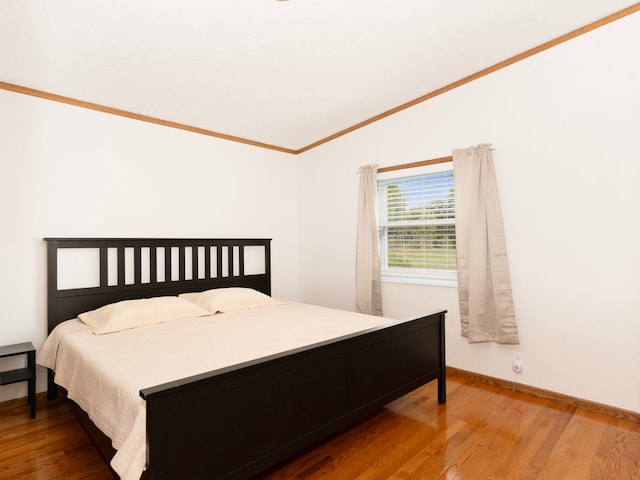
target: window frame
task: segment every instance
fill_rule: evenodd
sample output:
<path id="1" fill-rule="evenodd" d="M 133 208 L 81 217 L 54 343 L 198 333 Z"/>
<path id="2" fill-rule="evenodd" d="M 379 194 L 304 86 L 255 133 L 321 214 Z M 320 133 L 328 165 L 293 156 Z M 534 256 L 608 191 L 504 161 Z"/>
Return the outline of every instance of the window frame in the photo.
<path id="1" fill-rule="evenodd" d="M 397 283 L 424 284 L 429 285 L 457 287 L 457 269 L 452 270 L 438 269 L 423 269 L 396 267 L 388 267 L 383 260 L 388 257 L 384 240 L 382 230 L 389 223 L 381 221 L 380 201 L 384 201 L 379 199 L 376 201 L 380 256 L 381 278 L 382 282 Z M 397 170 L 381 173 L 377 177 L 377 189 L 379 190 L 379 181 L 386 181 L 411 177 L 436 174 L 447 172 L 453 172 L 452 162 L 418 167 L 405 170 Z M 439 220 L 426 221 L 423 225 L 446 224 L 455 226 L 455 217 L 451 222 Z"/>

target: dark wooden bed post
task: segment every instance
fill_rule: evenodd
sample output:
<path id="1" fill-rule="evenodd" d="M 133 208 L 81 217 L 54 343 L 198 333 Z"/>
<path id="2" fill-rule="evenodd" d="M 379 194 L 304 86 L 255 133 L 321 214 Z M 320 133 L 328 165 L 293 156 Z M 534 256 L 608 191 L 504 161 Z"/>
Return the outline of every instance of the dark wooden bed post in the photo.
<path id="1" fill-rule="evenodd" d="M 446 404 L 446 339 L 445 316 L 446 310 L 443 314 L 440 324 L 440 329 L 439 338 L 440 342 L 439 349 L 440 354 L 439 359 L 439 369 L 440 369 L 438 377 L 438 404 Z"/>
<path id="2" fill-rule="evenodd" d="M 47 273 L 48 291 L 47 306 L 48 318 L 55 318 L 55 302 L 52 296 L 52 292 L 58 292 L 57 277 L 57 253 L 58 245 L 55 240 L 47 241 Z M 54 380 L 54 373 L 51 369 L 47 369 L 47 398 L 50 400 L 56 399 L 58 390 Z M 49 328 L 47 333 L 51 333 L 51 328 Z"/>

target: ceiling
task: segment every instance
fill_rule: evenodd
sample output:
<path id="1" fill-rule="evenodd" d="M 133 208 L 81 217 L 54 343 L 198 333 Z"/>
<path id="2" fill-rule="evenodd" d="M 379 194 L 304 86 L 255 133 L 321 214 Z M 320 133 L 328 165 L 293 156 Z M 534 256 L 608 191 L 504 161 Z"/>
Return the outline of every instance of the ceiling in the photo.
<path id="1" fill-rule="evenodd" d="M 587 24 L 635 4 L 626 0 L 160 0 L 0 0 L 0 81 L 283 148 L 297 150 Z"/>

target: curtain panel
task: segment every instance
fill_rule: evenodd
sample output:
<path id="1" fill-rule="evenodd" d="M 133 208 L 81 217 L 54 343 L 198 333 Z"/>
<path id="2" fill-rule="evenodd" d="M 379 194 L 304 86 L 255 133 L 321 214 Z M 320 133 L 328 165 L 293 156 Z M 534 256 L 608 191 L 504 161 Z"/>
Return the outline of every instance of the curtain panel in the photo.
<path id="1" fill-rule="evenodd" d="M 467 337 L 470 343 L 487 342 L 491 341 L 501 344 L 518 344 L 519 340 L 512 295 L 503 223 L 490 144 L 482 144 L 475 147 L 453 150 L 453 159 L 456 213 L 456 244 L 461 327 L 462 336 Z"/>
<path id="2" fill-rule="evenodd" d="M 358 210 L 356 258 L 356 310 L 361 313 L 382 316 L 381 282 L 376 205 L 376 187 L 377 165 L 367 165 L 360 168 L 359 204 Z"/>

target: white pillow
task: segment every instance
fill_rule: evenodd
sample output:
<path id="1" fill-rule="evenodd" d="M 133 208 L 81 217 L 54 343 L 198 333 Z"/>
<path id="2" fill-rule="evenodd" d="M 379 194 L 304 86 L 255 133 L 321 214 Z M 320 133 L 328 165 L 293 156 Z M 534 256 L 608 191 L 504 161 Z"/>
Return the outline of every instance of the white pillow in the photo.
<path id="1" fill-rule="evenodd" d="M 181 294 L 179 297 L 206 309 L 212 314 L 219 312 L 228 312 L 238 310 L 254 308 L 271 305 L 280 305 L 284 303 L 274 299 L 269 296 L 250 288 L 235 287 L 214 289 L 202 292 Z"/>
<path id="2" fill-rule="evenodd" d="M 95 310 L 83 313 L 78 316 L 83 322 L 91 327 L 96 335 L 114 332 L 167 321 L 211 315 L 208 311 L 192 303 L 174 296 L 175 297 L 157 297 L 145 299 L 128 300 L 106 305 Z"/>

